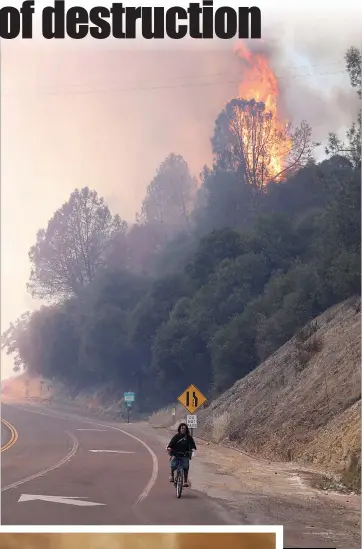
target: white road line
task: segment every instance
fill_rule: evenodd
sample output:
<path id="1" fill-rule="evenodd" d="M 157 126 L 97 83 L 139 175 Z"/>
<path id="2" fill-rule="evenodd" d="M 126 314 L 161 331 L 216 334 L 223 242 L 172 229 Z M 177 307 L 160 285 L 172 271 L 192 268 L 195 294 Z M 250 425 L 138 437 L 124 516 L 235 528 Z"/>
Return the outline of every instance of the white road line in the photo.
<path id="1" fill-rule="evenodd" d="M 16 487 L 34 479 L 43 476 L 48 473 L 58 468 L 64 464 L 73 457 L 73 455 L 77 452 L 79 445 L 77 440 L 71 432 L 65 431 L 71 438 L 73 442 L 73 446 L 70 452 L 61 460 L 54 465 L 37 473 L 23 479 L 19 481 L 13 483 L 1 489 L 1 492 L 3 492 Z"/>
<path id="2" fill-rule="evenodd" d="M 101 432 L 106 432 L 109 430 L 105 429 L 96 429 L 88 428 L 85 428 L 81 429 L 77 429 L 77 431 L 84 431 Z"/>
<path id="3" fill-rule="evenodd" d="M 118 431 L 135 440 L 144 446 L 144 447 L 151 456 L 152 460 L 152 473 L 150 479 L 148 483 L 132 507 L 135 507 L 143 501 L 149 494 L 156 482 L 158 477 L 158 459 L 156 455 L 150 447 L 141 439 L 117 427 L 109 425 L 105 425 L 97 422 L 83 419 L 75 418 L 66 418 L 52 414 L 43 413 L 36 410 L 33 410 L 11 404 L 7 404 L 8 406 L 12 406 L 21 410 L 48 416 L 48 417 L 59 418 L 64 419 L 70 421 L 77 421 L 83 423 L 107 428 Z"/>
<path id="4" fill-rule="evenodd" d="M 129 451 L 111 450 L 89 450 L 90 452 L 99 453 L 110 453 L 127 454 L 133 454 L 134 452 Z"/>
<path id="5" fill-rule="evenodd" d="M 30 410 L 26 408 L 12 404 L 6 403 L 7 406 L 11 406 L 18 409 L 32 412 L 41 415 L 49 417 L 54 417 L 52 418 L 67 420 L 68 418 L 58 415 L 51 414 L 38 411 Z"/>

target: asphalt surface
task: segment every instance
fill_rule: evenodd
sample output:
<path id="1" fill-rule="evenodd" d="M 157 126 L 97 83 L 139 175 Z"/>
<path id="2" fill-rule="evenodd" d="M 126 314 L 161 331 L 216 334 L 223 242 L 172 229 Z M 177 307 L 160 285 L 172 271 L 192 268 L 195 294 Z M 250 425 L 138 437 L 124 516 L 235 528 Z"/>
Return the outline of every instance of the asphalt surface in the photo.
<path id="1" fill-rule="evenodd" d="M 108 422 L 32 404 L 6 404 L 2 403 L 2 417 L 12 425 L 18 435 L 15 443 L 1 454 L 2 484 L 2 496 L 1 517 L 3 525 L 110 525 L 165 524 L 210 525 L 234 524 L 229 510 L 213 499 L 192 489 L 185 489 L 181 499 L 176 498 L 174 487 L 168 482 L 168 458 L 164 448 L 150 430 L 147 434 L 135 425 Z M 71 498 L 79 505 L 70 504 L 71 500 L 58 498 Z"/>
<path id="2" fill-rule="evenodd" d="M 9 441 L 11 437 L 11 432 L 7 426 L 2 421 L 1 423 L 1 448 L 3 448 Z"/>

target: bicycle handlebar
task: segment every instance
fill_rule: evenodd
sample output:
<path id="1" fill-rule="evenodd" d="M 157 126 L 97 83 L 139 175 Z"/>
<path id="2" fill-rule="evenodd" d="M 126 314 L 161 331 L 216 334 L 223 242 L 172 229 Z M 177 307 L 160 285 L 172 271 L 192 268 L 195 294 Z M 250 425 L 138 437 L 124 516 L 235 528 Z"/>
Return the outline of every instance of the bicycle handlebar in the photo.
<path id="1" fill-rule="evenodd" d="M 190 451 L 182 452 L 178 452 L 171 450 L 169 450 L 169 453 L 175 457 L 180 457 L 191 456 L 193 452 L 192 450 Z"/>

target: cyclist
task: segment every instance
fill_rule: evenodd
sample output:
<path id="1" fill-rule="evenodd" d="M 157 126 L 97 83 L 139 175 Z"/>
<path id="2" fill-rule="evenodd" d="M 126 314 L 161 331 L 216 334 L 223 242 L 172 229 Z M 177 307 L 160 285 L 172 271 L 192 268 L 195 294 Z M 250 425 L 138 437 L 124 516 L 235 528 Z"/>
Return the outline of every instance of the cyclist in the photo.
<path id="1" fill-rule="evenodd" d="M 184 423 L 180 423 L 177 433 L 172 438 L 166 449 L 172 457 L 170 463 L 171 469 L 171 473 L 169 478 L 170 482 L 174 482 L 174 474 L 179 461 L 181 461 L 184 472 L 184 487 L 188 487 L 188 481 L 189 463 L 192 452 L 197 450 L 195 442 L 189 431 L 188 426 Z"/>

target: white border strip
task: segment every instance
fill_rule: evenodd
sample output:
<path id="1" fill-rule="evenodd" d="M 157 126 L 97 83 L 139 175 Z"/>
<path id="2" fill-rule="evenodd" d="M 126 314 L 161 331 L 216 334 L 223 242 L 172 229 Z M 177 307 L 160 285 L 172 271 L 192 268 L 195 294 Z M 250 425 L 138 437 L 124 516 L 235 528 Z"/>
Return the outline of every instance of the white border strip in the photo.
<path id="1" fill-rule="evenodd" d="M 2 415 L 2 388 L 3 380 L 0 380 L 0 429 L 2 429 L 2 425 L 3 425 L 1 421 Z M 2 452 L 0 452 L 0 489 L 2 485 Z M 2 504 L 1 491 L 0 493 L 0 530 L 1 532 L 2 516 Z M 2 432 L 0 432 L 0 445 L 1 447 Z M 1 373 L 1 362 L 0 364 L 0 375 Z M 1 55 L 1 50 L 0 53 Z M 1 111 L 1 107 L 0 110 Z"/>

